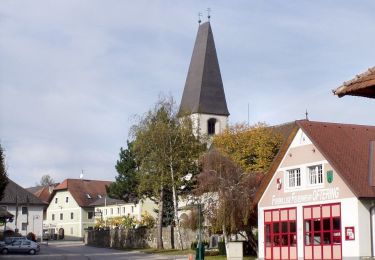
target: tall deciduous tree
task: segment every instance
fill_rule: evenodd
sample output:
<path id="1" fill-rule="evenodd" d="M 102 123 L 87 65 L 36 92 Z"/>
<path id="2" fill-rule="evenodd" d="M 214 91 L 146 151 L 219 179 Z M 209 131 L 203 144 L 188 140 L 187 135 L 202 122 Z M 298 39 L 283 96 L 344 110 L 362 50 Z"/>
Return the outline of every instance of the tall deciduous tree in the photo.
<path id="1" fill-rule="evenodd" d="M 116 181 L 111 184 L 107 189 L 107 192 L 109 196 L 114 198 L 121 199 L 127 202 L 133 202 L 135 203 L 139 201 L 140 197 L 138 193 L 139 182 L 137 177 L 138 167 L 135 156 L 133 150 L 133 143 L 127 141 L 127 149 L 120 148 L 119 159 L 117 162 L 115 167 L 118 173 L 116 177 Z"/>
<path id="2" fill-rule="evenodd" d="M 0 201 L 3 197 L 4 191 L 8 183 L 8 180 L 5 165 L 5 155 L 2 147 L 0 143 Z"/>
<path id="3" fill-rule="evenodd" d="M 140 164 L 140 186 L 141 190 L 149 191 L 151 189 L 154 196 L 158 197 L 159 203 L 158 243 L 157 244 L 158 248 L 162 248 L 161 229 L 163 214 L 162 215 L 164 193 L 166 188 L 170 188 L 172 191 L 175 225 L 177 229 L 179 245 L 183 248 L 178 215 L 178 195 L 181 189 L 186 183 L 185 175 L 189 174 L 196 175 L 198 172 L 198 159 L 200 154 L 204 151 L 205 147 L 194 135 L 190 118 L 186 117 L 178 118 L 175 104 L 172 98 L 167 98 L 159 101 L 153 109 L 149 111 L 133 129 L 134 137 L 134 149 L 136 157 Z"/>
<path id="4" fill-rule="evenodd" d="M 246 124 L 238 124 L 231 126 L 221 134 L 214 137 L 213 143 L 214 147 L 231 158 L 235 163 L 239 165 L 244 172 L 253 172 L 266 171 L 270 165 L 279 149 L 283 139 L 281 135 L 272 128 L 263 123 L 259 123 L 250 127 Z"/>

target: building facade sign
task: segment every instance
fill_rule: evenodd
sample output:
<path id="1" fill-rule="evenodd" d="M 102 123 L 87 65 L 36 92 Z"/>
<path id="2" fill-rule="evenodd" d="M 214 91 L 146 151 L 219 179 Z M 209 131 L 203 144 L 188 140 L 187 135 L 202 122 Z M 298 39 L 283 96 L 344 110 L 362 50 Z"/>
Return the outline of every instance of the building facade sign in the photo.
<path id="1" fill-rule="evenodd" d="M 331 188 L 327 188 L 317 189 L 311 190 L 311 193 L 307 194 L 298 194 L 297 192 L 293 192 L 286 196 L 282 196 L 272 195 L 272 206 L 291 204 L 303 203 L 329 200 L 338 199 L 340 195 L 340 191 L 339 187 L 335 187 Z"/>

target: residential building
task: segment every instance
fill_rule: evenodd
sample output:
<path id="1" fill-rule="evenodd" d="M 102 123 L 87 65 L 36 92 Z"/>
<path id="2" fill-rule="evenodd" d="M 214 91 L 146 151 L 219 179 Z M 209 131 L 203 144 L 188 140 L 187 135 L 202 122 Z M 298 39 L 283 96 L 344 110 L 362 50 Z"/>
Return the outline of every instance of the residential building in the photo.
<path id="1" fill-rule="evenodd" d="M 374 256 L 375 240 L 375 126 L 370 126 L 316 122 L 306 120 L 296 121 L 295 127 L 284 144 L 260 187 L 255 200 L 258 204 L 259 259 L 357 259 Z"/>
<path id="2" fill-rule="evenodd" d="M 141 201 L 137 203 L 127 203 L 121 200 L 111 198 L 107 197 L 102 197 L 91 204 L 91 206 L 94 206 L 96 214 L 95 215 L 96 218 L 101 218 L 106 221 L 109 218 L 115 217 L 130 216 L 134 218 L 139 221 L 142 219 L 142 215 L 147 214 L 155 218 L 156 218 L 155 208 L 157 210 L 157 205 L 152 200 L 148 199 Z"/>
<path id="3" fill-rule="evenodd" d="M 84 229 L 95 226 L 94 207 L 90 204 L 98 199 L 106 196 L 106 186 L 111 185 L 110 181 L 91 180 L 81 179 L 66 179 L 55 188 L 49 205 L 47 209 L 47 218 L 45 228 L 49 230 L 50 234 L 58 234 L 59 239 L 82 239 L 84 235 Z"/>
<path id="4" fill-rule="evenodd" d="M 0 203 L 0 207 L 6 210 L 14 216 L 12 222 L 7 222 L 5 227 L 7 230 L 10 229 L 21 234 L 25 236 L 30 232 L 34 233 L 39 240 L 42 236 L 43 226 L 43 209 L 46 204 L 34 195 L 14 182 L 10 178 L 9 181 L 4 191 L 4 195 Z"/>
<path id="5" fill-rule="evenodd" d="M 205 22 L 199 26 L 191 60 L 182 97 L 180 105 L 179 114 L 181 116 L 189 115 L 192 119 L 194 130 L 197 135 L 211 135 L 220 133 L 227 128 L 229 112 L 227 106 L 223 84 L 212 31 L 210 22 Z"/>

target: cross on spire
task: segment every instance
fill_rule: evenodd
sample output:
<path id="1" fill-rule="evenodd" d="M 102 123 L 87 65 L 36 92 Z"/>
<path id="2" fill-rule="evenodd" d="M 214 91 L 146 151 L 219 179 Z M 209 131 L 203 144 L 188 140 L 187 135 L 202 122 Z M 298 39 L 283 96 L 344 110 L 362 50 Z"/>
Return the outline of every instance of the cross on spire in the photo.
<path id="1" fill-rule="evenodd" d="M 209 22 L 210 20 L 211 15 L 210 17 L 211 8 L 207 8 L 206 12 L 207 10 L 207 16 Z"/>
<path id="2" fill-rule="evenodd" d="M 308 120 L 308 113 L 307 108 L 305 114 L 306 120 Z"/>

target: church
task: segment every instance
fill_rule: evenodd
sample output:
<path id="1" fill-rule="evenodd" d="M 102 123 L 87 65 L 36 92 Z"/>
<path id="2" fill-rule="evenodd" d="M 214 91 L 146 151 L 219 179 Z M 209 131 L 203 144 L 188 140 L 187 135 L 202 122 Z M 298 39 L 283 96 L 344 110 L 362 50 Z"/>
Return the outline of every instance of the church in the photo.
<path id="1" fill-rule="evenodd" d="M 227 106 L 223 84 L 218 60 L 212 31 L 210 22 L 209 21 L 199 25 L 198 31 L 189 68 L 180 106 L 179 116 L 189 115 L 192 119 L 194 131 L 196 135 L 212 135 L 220 133 L 227 128 L 229 112 Z"/>

